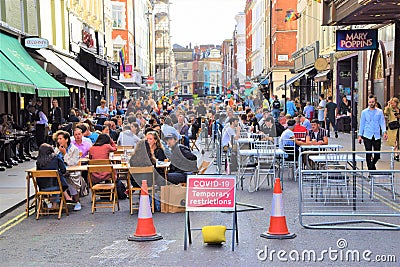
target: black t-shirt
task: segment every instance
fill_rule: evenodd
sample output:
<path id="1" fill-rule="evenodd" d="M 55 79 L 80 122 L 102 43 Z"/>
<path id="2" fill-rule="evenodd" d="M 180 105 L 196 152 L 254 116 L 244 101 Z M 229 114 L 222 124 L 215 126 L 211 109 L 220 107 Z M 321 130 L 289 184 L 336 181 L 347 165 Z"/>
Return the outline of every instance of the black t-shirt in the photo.
<path id="1" fill-rule="evenodd" d="M 274 100 L 272 104 L 273 108 L 276 109 L 280 109 L 280 104 L 279 100 Z"/>
<path id="2" fill-rule="evenodd" d="M 337 107 L 337 104 L 333 102 L 329 102 L 326 104 L 327 114 L 327 118 L 331 118 L 334 119 L 335 117 L 335 111 Z"/>

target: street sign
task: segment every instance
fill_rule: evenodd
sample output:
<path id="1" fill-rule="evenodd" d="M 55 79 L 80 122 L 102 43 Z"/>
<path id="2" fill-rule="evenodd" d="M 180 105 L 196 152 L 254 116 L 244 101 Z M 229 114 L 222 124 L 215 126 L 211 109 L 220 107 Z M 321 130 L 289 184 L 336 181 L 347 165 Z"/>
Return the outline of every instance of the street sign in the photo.
<path id="1" fill-rule="evenodd" d="M 151 85 L 155 82 L 154 77 L 150 76 L 147 78 L 147 82 L 150 86 Z"/>
<path id="2" fill-rule="evenodd" d="M 246 81 L 245 84 L 245 88 L 249 89 L 250 88 L 252 87 L 252 83 L 250 81 Z"/>
<path id="3" fill-rule="evenodd" d="M 235 208 L 236 176 L 221 176 L 199 175 L 194 175 L 192 176 L 188 176 L 187 187 L 186 207 L 186 211 L 234 211 Z"/>

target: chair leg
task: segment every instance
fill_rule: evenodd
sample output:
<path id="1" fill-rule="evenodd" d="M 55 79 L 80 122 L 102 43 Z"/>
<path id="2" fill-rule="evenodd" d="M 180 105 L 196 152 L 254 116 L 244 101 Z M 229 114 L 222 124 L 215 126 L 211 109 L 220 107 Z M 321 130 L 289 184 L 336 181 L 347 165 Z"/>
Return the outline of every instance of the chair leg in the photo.
<path id="1" fill-rule="evenodd" d="M 155 209 L 155 198 L 154 189 L 150 189 L 152 190 L 151 196 L 152 194 L 152 212 L 154 215 Z"/>
<path id="2" fill-rule="evenodd" d="M 58 220 L 60 220 L 62 213 L 62 211 L 64 203 L 64 197 L 62 197 L 60 202 L 58 216 Z"/>
<path id="3" fill-rule="evenodd" d="M 42 195 L 40 195 L 39 198 L 38 202 L 36 203 L 38 203 L 38 207 L 36 216 L 36 220 L 38 220 L 40 215 L 43 203 L 42 202 L 43 198 L 42 200 Z"/>
<path id="4" fill-rule="evenodd" d="M 95 197 L 96 195 L 94 190 L 92 190 L 92 214 L 94 214 L 95 206 Z"/>

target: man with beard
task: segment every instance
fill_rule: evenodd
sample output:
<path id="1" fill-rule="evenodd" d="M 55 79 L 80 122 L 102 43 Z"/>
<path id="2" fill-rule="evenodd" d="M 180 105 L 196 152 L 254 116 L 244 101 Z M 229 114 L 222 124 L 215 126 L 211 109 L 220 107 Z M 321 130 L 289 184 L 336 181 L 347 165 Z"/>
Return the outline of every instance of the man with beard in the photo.
<path id="1" fill-rule="evenodd" d="M 168 181 L 174 184 L 182 183 L 186 183 L 188 174 L 198 171 L 197 164 L 197 156 L 192 153 L 189 148 L 185 146 L 178 143 L 178 136 L 172 133 L 165 136 L 166 141 L 172 152 L 170 158 L 171 164 L 170 169 L 168 173 Z"/>

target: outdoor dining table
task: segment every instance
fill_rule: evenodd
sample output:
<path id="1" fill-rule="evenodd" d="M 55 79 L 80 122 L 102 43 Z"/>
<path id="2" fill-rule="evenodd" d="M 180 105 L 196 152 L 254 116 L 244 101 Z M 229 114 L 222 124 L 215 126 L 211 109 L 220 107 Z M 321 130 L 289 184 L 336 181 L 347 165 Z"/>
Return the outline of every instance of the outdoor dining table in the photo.
<path id="1" fill-rule="evenodd" d="M 164 172 L 165 177 L 164 178 L 166 182 L 166 186 L 168 182 L 168 171 L 171 164 L 171 163 L 169 160 L 168 162 L 162 161 L 157 161 L 156 164 L 156 168 L 163 168 L 165 169 Z"/>
<path id="2" fill-rule="evenodd" d="M 239 149 L 238 152 L 239 157 L 238 164 L 238 174 L 240 177 L 243 163 L 242 161 L 243 157 L 256 157 L 260 155 L 261 156 L 267 156 L 269 155 L 267 151 L 263 150 L 251 149 Z M 281 177 L 281 171 L 282 169 L 279 162 L 284 159 L 285 152 L 280 148 L 276 148 L 274 153 L 277 156 L 279 169 L 278 172 L 279 177 Z"/>
<path id="3" fill-rule="evenodd" d="M 333 159 L 330 161 L 334 161 L 336 162 L 338 161 L 350 163 L 352 161 L 353 157 L 352 155 L 349 155 L 345 157 L 342 155 L 346 155 L 344 154 L 337 153 L 335 154 L 325 154 L 311 155 L 309 156 L 310 160 L 318 164 L 315 165 L 317 165 L 328 160 Z M 358 155 L 355 155 L 355 161 L 356 163 L 360 162 L 361 164 L 361 168 L 363 171 L 363 164 L 366 159 L 365 158 Z"/>
<path id="4" fill-rule="evenodd" d="M 35 167 L 25 170 L 26 174 L 27 173 L 26 179 L 27 183 L 26 190 L 26 216 L 29 217 L 29 210 L 30 204 L 29 206 L 30 190 L 30 183 L 32 176 L 32 172 L 36 171 L 36 167 Z M 87 171 L 89 165 L 76 165 L 74 166 L 67 166 L 66 170 L 70 172 L 83 171 Z M 114 170 L 121 171 L 128 171 L 129 169 L 129 165 L 116 164 L 112 164 Z"/>

